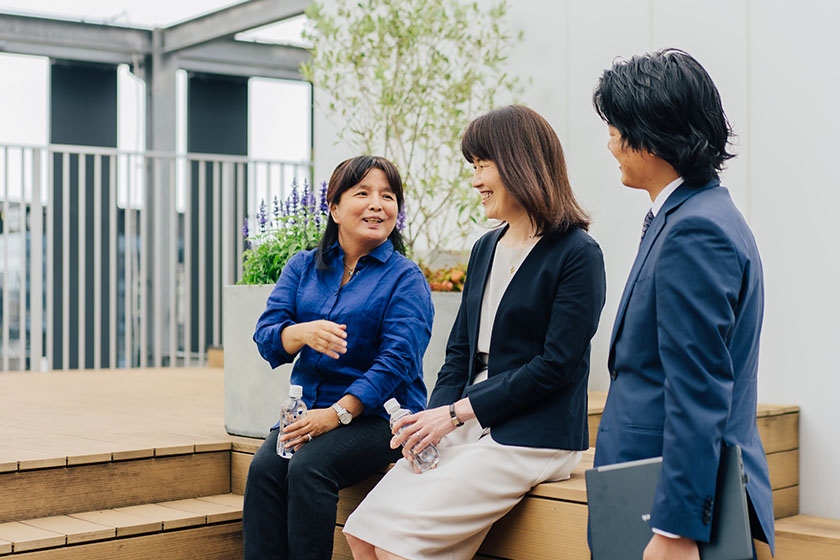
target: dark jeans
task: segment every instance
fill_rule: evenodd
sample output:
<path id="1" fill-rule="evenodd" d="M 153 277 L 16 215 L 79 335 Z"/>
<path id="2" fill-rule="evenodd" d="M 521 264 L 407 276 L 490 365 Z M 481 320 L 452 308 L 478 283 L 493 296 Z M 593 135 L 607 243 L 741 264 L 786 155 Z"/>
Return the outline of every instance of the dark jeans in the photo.
<path id="1" fill-rule="evenodd" d="M 393 451 L 389 446 L 391 435 L 387 419 L 374 416 L 360 416 L 346 426 L 341 426 L 314 439 L 300 448 L 289 461 L 277 456 L 275 448 L 279 430 L 272 430 L 253 458 L 249 471 L 244 498 L 243 519 L 244 556 L 246 560 L 288 559 L 295 560 L 330 560 L 332 553 L 339 489 L 358 483 L 389 463 L 397 460 L 401 455 L 399 449 Z"/>

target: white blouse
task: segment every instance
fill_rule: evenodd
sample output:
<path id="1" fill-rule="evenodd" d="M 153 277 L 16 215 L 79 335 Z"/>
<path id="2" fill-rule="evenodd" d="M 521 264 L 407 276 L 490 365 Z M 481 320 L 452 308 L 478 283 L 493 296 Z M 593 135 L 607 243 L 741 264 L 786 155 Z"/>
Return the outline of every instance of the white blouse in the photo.
<path id="1" fill-rule="evenodd" d="M 476 351 L 489 354 L 491 336 L 496 313 L 501 300 L 511 280 L 539 239 L 535 239 L 532 244 L 524 247 L 512 249 L 497 243 L 493 260 L 486 283 L 482 301 Z M 473 384 L 480 382 L 487 378 L 486 369 L 474 379 Z"/>

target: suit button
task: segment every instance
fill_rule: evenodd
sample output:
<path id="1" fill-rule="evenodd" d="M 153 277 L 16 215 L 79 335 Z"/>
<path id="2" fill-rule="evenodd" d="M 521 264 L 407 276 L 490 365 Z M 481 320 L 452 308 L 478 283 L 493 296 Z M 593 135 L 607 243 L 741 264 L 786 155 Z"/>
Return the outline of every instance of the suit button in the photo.
<path id="1" fill-rule="evenodd" d="M 610 371 L 610 376 L 613 380 L 617 378 L 617 371 L 614 369 Z"/>

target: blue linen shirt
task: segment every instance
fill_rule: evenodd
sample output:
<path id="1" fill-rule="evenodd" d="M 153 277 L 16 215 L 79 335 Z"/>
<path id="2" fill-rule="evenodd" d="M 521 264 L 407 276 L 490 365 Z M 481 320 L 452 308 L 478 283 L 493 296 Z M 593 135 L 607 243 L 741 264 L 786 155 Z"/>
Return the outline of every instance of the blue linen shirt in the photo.
<path id="1" fill-rule="evenodd" d="M 389 239 L 368 254 L 360 258 L 352 278 L 341 287 L 344 252 L 337 243 L 327 250 L 325 257 L 330 270 L 317 270 L 316 249 L 299 252 L 288 262 L 268 299 L 266 309 L 257 322 L 254 338 L 260 353 L 273 367 L 293 361 L 296 355 L 285 352 L 281 339 L 283 329 L 294 324 L 323 319 L 346 325 L 347 351 L 336 360 L 304 345 L 292 370 L 291 383 L 303 386 L 303 401 L 310 408 L 326 408 L 348 393 L 364 403 L 364 413 L 387 417 L 382 404 L 393 396 L 405 408 L 415 412 L 425 409 L 427 395 L 422 372 L 422 359 L 430 338 L 434 312 L 428 283 L 417 265 L 395 251 Z"/>

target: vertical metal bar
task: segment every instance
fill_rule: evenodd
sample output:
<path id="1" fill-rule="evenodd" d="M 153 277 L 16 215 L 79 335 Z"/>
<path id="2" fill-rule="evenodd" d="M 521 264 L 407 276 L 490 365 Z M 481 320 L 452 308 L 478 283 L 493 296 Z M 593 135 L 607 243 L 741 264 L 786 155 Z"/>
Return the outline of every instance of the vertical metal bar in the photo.
<path id="1" fill-rule="evenodd" d="M 198 280 L 198 354 L 197 359 L 201 365 L 204 360 L 204 353 L 206 342 L 206 259 L 206 248 L 207 240 L 206 231 L 207 195 L 210 191 L 207 184 L 206 170 L 208 162 L 201 160 L 199 167 L 198 212 L 198 272 L 197 276 Z"/>
<path id="2" fill-rule="evenodd" d="M 20 179 L 21 195 L 19 208 L 20 220 L 20 248 L 21 252 L 20 273 L 19 308 L 19 371 L 26 371 L 26 346 L 27 336 L 26 307 L 27 281 L 26 282 L 27 262 L 27 206 L 25 192 L 25 158 L 26 150 L 21 147 L 20 160 Z"/>
<path id="3" fill-rule="evenodd" d="M 221 165 L 218 161 L 213 164 L 213 190 L 212 253 L 213 257 L 212 298 L 212 344 L 218 347 L 220 343 L 220 318 L 221 296 L 221 267 L 223 256 L 223 252 L 220 245 L 221 205 L 220 185 L 221 181 Z"/>
<path id="4" fill-rule="evenodd" d="M 43 263 L 42 259 L 43 249 L 43 212 L 41 188 L 42 181 L 41 164 L 41 150 L 36 148 L 32 154 L 32 180 L 33 184 L 31 214 L 31 253 L 30 265 L 31 269 L 30 314 L 30 371 L 40 371 L 43 352 L 42 344 L 43 306 Z"/>
<path id="5" fill-rule="evenodd" d="M 62 330 L 61 334 L 62 352 L 62 369 L 66 371 L 69 367 L 69 310 L 70 282 L 69 265 L 70 251 L 69 247 L 70 229 L 70 188 L 69 184 L 70 172 L 70 155 L 67 151 L 63 155 L 62 180 L 62 304 Z"/>
<path id="6" fill-rule="evenodd" d="M 145 194 L 144 183 L 138 180 L 137 184 L 142 194 L 138 199 L 142 201 L 135 214 L 139 220 L 140 240 L 138 248 L 140 262 L 138 279 L 139 291 L 139 322 L 140 338 L 139 367 L 143 368 L 147 367 L 148 347 L 148 333 L 147 325 L 149 320 L 147 306 L 147 279 L 148 257 L 149 250 L 148 245 L 148 226 L 145 213 L 152 210 L 146 208 L 147 198 Z M 137 169 L 146 169 L 143 154 L 135 156 L 139 159 Z"/>
<path id="7" fill-rule="evenodd" d="M 117 201 L 118 189 L 117 182 L 119 163 L 119 155 L 115 153 L 109 171 L 109 237 L 109 368 L 113 369 L 117 367 L 117 263 Z"/>
<path id="8" fill-rule="evenodd" d="M 177 220 L 177 198 L 176 177 L 177 158 L 174 158 L 171 166 L 170 181 L 170 193 L 169 216 L 170 231 L 169 248 L 170 275 L 169 280 L 169 322 L 170 326 L 169 367 L 175 367 L 177 362 L 177 346 L 178 342 L 177 331 L 177 288 L 178 266 L 178 247 L 177 242 L 179 235 Z"/>
<path id="9" fill-rule="evenodd" d="M 272 177 L 271 166 L 270 162 L 265 162 L 266 170 L 266 183 L 265 198 L 260 201 L 261 205 L 263 203 L 269 205 L 272 198 L 272 190 L 273 188 L 271 182 Z M 281 179 L 282 182 L 282 176 Z"/>
<path id="10" fill-rule="evenodd" d="M 192 233 L 191 229 L 192 213 L 192 171 L 191 160 L 187 159 L 187 167 L 185 189 L 186 189 L 184 219 L 184 247 L 183 251 L 184 259 L 184 297 L 185 301 L 184 308 L 184 367 L 189 367 L 191 363 L 191 287 L 192 268 L 191 264 L 192 252 Z"/>
<path id="11" fill-rule="evenodd" d="M 279 192 L 278 197 L 281 202 L 285 201 L 286 195 L 286 171 L 284 163 L 279 163 L 278 165 L 280 173 L 280 177 Z M 294 180 L 294 174 L 293 176 L 293 182 Z"/>
<path id="12" fill-rule="evenodd" d="M 131 207 L 132 207 L 133 183 L 132 177 L 133 171 L 130 154 L 128 154 L 126 168 L 126 203 L 124 209 L 124 325 L 124 341 L 125 367 L 130 369 L 133 365 L 133 339 L 132 324 L 134 308 L 132 304 L 134 283 L 132 241 L 133 237 Z"/>
<path id="13" fill-rule="evenodd" d="M 46 153 L 48 160 L 48 179 L 47 189 L 48 195 L 46 212 L 47 216 L 46 255 L 46 347 L 47 369 L 51 371 L 54 367 L 54 277 L 54 255 L 55 251 L 54 242 L 54 213 L 56 196 L 55 181 L 55 160 L 56 154 L 48 149 Z"/>
<path id="14" fill-rule="evenodd" d="M 161 291 L 165 281 L 161 274 L 166 268 L 162 263 L 164 258 L 163 245 L 163 237 L 160 226 L 154 235 L 155 247 L 153 254 L 154 272 L 155 283 L 153 307 L 153 367 L 158 368 L 162 367 L 162 334 L 163 328 Z M 147 188 L 157 189 L 154 195 L 154 208 L 144 208 L 144 212 L 152 212 L 154 223 L 163 225 L 164 221 L 163 210 L 164 206 L 160 198 L 161 194 L 164 190 L 162 187 L 163 183 L 161 175 L 161 162 L 160 158 L 153 158 L 152 163 L 153 173 L 151 181 L 146 181 Z M 144 223 L 149 221 L 149 217 L 144 217 Z M 144 200 L 148 200 L 149 196 L 144 196 Z M 174 232 L 170 231 L 170 235 L 174 235 Z M 170 184 L 171 189 L 175 186 Z M 174 270 L 170 271 L 174 275 Z M 148 240 L 148 231 L 146 239 Z"/>
<path id="15" fill-rule="evenodd" d="M 94 215 L 93 219 L 94 231 L 94 261 L 93 265 L 94 279 L 94 319 L 93 334 L 94 338 L 93 353 L 93 368 L 98 371 L 101 367 L 102 323 L 101 312 L 102 306 L 101 302 L 102 292 L 101 271 L 102 263 L 102 156 L 98 154 L 94 158 Z"/>
<path id="16" fill-rule="evenodd" d="M 87 155 L 80 153 L 78 157 L 78 170 L 77 174 L 78 186 L 78 214 L 78 313 L 78 370 L 84 370 L 86 365 L 85 354 L 86 333 L 85 314 L 86 304 L 85 300 L 86 290 L 86 261 L 85 257 L 86 249 L 86 165 Z"/>
<path id="17" fill-rule="evenodd" d="M 223 164 L 221 202 L 222 219 L 221 226 L 221 272 L 222 280 L 220 284 L 223 286 L 233 283 L 233 249 L 231 241 L 236 234 L 236 228 L 233 224 L 234 205 L 233 189 L 232 191 L 234 170 L 237 163 L 227 162 Z"/>
<path id="18" fill-rule="evenodd" d="M 235 186 L 236 194 L 236 210 L 237 232 L 244 223 L 242 223 L 243 219 L 247 220 L 248 213 L 245 210 L 245 196 L 244 169 L 247 164 L 243 163 L 236 163 L 237 173 L 237 177 Z M 242 278 L 243 273 L 242 258 L 244 239 L 237 234 L 235 238 L 237 241 L 235 245 L 236 249 L 236 259 L 235 263 L 236 279 L 238 283 Z"/>
<path id="19" fill-rule="evenodd" d="M 8 277 L 10 268 L 9 265 L 9 244 L 10 240 L 9 231 L 9 187 L 8 185 L 10 176 L 9 167 L 9 149 L 7 145 L 4 148 L 4 158 L 3 207 L 2 215 L 4 220 L 3 227 L 3 279 L 2 294 L 3 298 L 2 303 L 2 371 L 9 371 L 9 316 L 10 312 L 9 297 L 9 289 L 10 281 Z"/>

